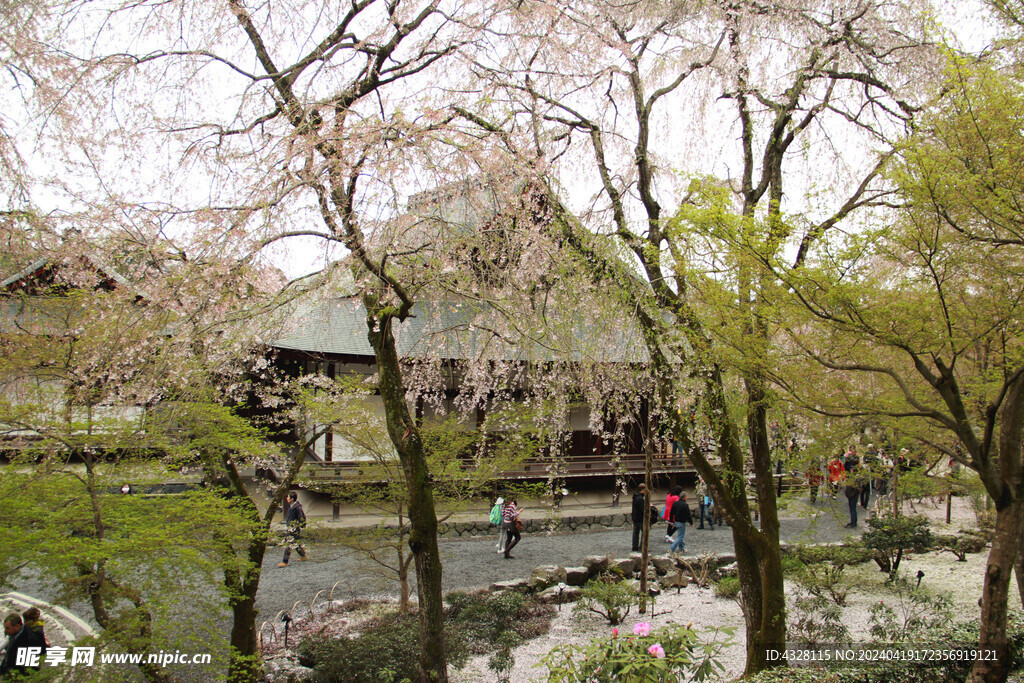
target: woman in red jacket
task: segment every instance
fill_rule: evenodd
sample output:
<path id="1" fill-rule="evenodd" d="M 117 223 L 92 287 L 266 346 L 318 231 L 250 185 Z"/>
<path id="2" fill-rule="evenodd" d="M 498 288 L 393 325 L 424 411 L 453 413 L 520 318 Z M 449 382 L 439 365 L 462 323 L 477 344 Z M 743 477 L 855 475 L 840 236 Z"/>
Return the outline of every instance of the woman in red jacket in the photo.
<path id="1" fill-rule="evenodd" d="M 665 541 L 670 543 L 673 542 L 672 534 L 675 532 L 675 526 L 671 520 L 671 510 L 673 505 L 679 498 L 682 491 L 682 487 L 677 485 L 670 490 L 666 497 L 665 507 L 662 514 L 662 519 L 667 522 L 667 528 Z"/>
<path id="2" fill-rule="evenodd" d="M 828 484 L 832 499 L 835 500 L 839 489 L 839 483 L 845 476 L 845 471 L 842 462 L 838 456 L 829 462 L 827 467 L 828 473 Z"/>

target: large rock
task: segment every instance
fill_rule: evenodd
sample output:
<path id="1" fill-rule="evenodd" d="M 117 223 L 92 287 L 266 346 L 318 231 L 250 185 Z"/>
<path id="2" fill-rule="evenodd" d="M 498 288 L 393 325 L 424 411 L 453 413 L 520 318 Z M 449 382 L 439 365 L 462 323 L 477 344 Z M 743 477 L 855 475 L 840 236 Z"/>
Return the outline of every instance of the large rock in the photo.
<path id="1" fill-rule="evenodd" d="M 536 595 L 537 599 L 541 602 L 547 604 L 555 604 L 573 602 L 579 599 L 580 593 L 580 588 L 573 586 L 567 586 L 563 589 L 556 585 L 547 588 Z"/>
<path id="2" fill-rule="evenodd" d="M 546 566 L 540 566 L 535 568 L 528 580 L 528 586 L 530 590 L 537 591 L 542 591 L 550 586 L 560 583 L 565 583 L 567 578 L 567 573 L 565 568 L 561 566 L 548 565 Z"/>
<path id="3" fill-rule="evenodd" d="M 688 586 L 689 582 L 688 577 L 680 572 L 673 572 L 661 578 L 658 583 L 662 590 L 667 590 L 671 588 L 684 588 Z"/>
<path id="4" fill-rule="evenodd" d="M 525 579 L 516 579 L 508 581 L 494 583 L 489 587 L 492 592 L 514 591 L 519 592 L 526 592 L 528 589 L 528 581 Z"/>
<path id="5" fill-rule="evenodd" d="M 606 556 L 589 556 L 584 558 L 583 563 L 591 577 L 606 571 L 611 560 Z"/>
<path id="6" fill-rule="evenodd" d="M 263 681 L 275 683 L 299 683 L 313 680 L 313 670 L 300 665 L 295 658 L 286 655 L 285 657 L 277 657 L 265 659 L 264 663 L 265 675 Z"/>
<path id="7" fill-rule="evenodd" d="M 659 557 L 651 557 L 650 562 L 659 575 L 664 575 L 671 571 L 675 568 L 675 564 L 673 560 L 667 556 L 663 556 Z"/>
<path id="8" fill-rule="evenodd" d="M 609 568 L 617 569 L 623 573 L 624 575 L 628 577 L 632 575 L 636 569 L 636 561 L 632 558 L 620 558 L 612 560 L 609 564 Z"/>
<path id="9" fill-rule="evenodd" d="M 721 566 L 718 570 L 718 575 L 723 578 L 726 577 L 734 577 L 738 575 L 738 571 L 737 562 L 732 563 L 727 565 Z"/>
<path id="10" fill-rule="evenodd" d="M 571 586 L 583 586 L 587 581 L 590 575 L 588 569 L 585 567 L 565 567 L 566 575 L 565 582 Z"/>

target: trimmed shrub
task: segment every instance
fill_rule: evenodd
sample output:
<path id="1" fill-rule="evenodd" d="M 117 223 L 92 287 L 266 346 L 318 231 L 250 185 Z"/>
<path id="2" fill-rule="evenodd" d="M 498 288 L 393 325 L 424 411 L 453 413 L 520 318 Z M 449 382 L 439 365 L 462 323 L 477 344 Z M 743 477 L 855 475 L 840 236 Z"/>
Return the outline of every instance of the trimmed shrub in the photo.
<path id="1" fill-rule="evenodd" d="M 593 612 L 602 616 L 613 626 L 620 624 L 629 613 L 633 605 L 638 602 L 638 594 L 632 586 L 625 583 L 615 582 L 608 582 L 601 580 L 592 580 L 585 585 L 580 593 L 580 598 L 575 607 L 576 612 Z"/>
<path id="2" fill-rule="evenodd" d="M 803 587 L 813 596 L 827 598 L 839 606 L 844 606 L 850 586 L 843 581 L 843 574 L 846 567 L 864 563 L 873 558 L 874 551 L 859 545 L 819 545 L 813 546 L 801 545 L 792 550 L 792 557 L 796 563 L 791 575 L 795 581 Z"/>
<path id="3" fill-rule="evenodd" d="M 991 539 L 993 532 L 982 530 L 961 530 L 957 535 L 935 535 L 935 547 L 952 553 L 957 557 L 957 561 L 966 561 L 966 555 L 980 553 Z"/>
<path id="4" fill-rule="evenodd" d="M 313 680 L 319 683 L 346 683 L 357 680 L 368 681 L 419 680 L 418 617 L 414 614 L 395 613 L 384 617 L 366 628 L 357 636 L 334 639 L 315 636 L 304 639 L 298 649 L 300 664 L 314 669 Z M 465 664 L 468 654 L 465 642 L 455 629 L 446 628 L 446 644 L 450 663 L 457 668 Z"/>
<path id="5" fill-rule="evenodd" d="M 468 597 L 468 601 L 458 598 L 453 602 L 451 594 L 447 599 L 451 607 L 447 615 L 448 622 L 463 636 L 471 652 L 475 654 L 491 653 L 502 648 L 514 647 L 525 640 L 535 637 L 545 630 L 550 619 L 553 609 L 519 593 L 506 592 Z"/>
<path id="6" fill-rule="evenodd" d="M 820 595 L 811 595 L 797 597 L 789 614 L 788 639 L 812 647 L 827 643 L 835 644 L 848 643 L 850 639 L 849 631 L 843 622 L 841 609 L 837 604 Z"/>
<path id="7" fill-rule="evenodd" d="M 933 541 L 928 519 L 923 516 L 902 516 L 882 515 L 868 520 L 869 530 L 862 535 L 862 542 L 865 547 L 874 551 L 874 558 L 881 571 L 888 572 L 890 579 L 896 577 L 902 558 L 906 554 L 923 552 L 931 548 Z"/>
<path id="8" fill-rule="evenodd" d="M 906 579 L 898 576 L 888 583 L 890 596 L 880 600 L 870 608 L 871 635 L 875 641 L 885 643 L 900 643 L 914 640 L 915 634 L 928 633 L 950 623 L 952 616 L 952 602 L 946 595 L 934 595 L 925 590 L 916 587 Z"/>

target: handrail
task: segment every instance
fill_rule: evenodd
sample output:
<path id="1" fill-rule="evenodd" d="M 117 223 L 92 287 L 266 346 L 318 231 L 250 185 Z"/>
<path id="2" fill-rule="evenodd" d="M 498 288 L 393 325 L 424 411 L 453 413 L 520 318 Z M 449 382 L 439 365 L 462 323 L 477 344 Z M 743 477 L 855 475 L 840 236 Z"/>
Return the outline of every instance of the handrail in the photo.
<path id="1" fill-rule="evenodd" d="M 626 453 L 618 455 L 618 469 L 612 461 L 613 456 L 606 454 L 572 455 L 557 463 L 562 474 L 569 477 L 611 475 L 617 472 L 633 475 L 643 473 L 645 466 L 645 453 Z M 305 472 L 307 477 L 320 480 L 354 478 L 360 469 L 373 464 L 372 460 L 360 461 L 349 460 L 329 461 L 307 460 Z M 499 477 L 507 479 L 546 477 L 550 466 L 555 464 L 550 458 L 531 456 L 514 468 L 500 473 Z M 694 471 L 693 467 L 688 458 L 679 453 L 660 452 L 653 455 L 653 471 L 657 474 Z M 463 470 L 468 473 L 475 469 L 473 462 L 467 459 L 463 461 Z"/>

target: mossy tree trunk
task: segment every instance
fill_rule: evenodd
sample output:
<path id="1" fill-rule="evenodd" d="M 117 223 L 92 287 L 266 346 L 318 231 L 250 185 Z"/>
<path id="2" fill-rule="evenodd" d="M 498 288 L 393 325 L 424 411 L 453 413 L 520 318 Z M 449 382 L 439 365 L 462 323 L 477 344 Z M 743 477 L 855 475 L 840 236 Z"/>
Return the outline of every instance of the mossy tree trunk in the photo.
<path id="1" fill-rule="evenodd" d="M 971 671 L 970 681 L 989 683 L 1001 683 L 1007 679 L 1009 672 L 1007 641 L 1008 598 L 1011 576 L 1021 551 L 1021 539 L 1024 534 L 1024 462 L 1022 458 L 1024 413 L 1024 375 L 1020 374 L 1007 383 L 1004 402 L 1000 411 L 998 446 L 998 458 L 986 457 L 980 460 L 984 466 L 978 471 L 996 506 L 996 527 L 986 567 L 981 604 L 981 625 L 979 646 L 982 650 L 995 649 L 1000 653 L 998 659 L 977 659 Z M 1018 570 L 1018 586 L 1022 582 Z"/>
<path id="2" fill-rule="evenodd" d="M 382 306 L 371 294 L 363 298 L 367 310 L 368 338 L 375 354 L 378 371 L 378 386 L 384 409 L 388 433 L 398 453 L 408 490 L 408 514 L 410 525 L 408 543 L 415 561 L 419 607 L 420 641 L 420 664 L 424 681 L 447 681 L 447 660 L 443 628 L 442 570 L 437 538 L 438 525 L 429 473 L 420 432 L 406 402 L 405 389 L 394 337 L 393 322 L 406 318 L 412 306 L 403 306 L 398 309 Z"/>
<path id="3" fill-rule="evenodd" d="M 711 463 L 682 420 L 677 425 L 677 437 L 714 496 L 715 504 L 721 506 L 730 525 L 737 559 L 737 572 L 741 588 L 746 631 L 746 654 L 745 673 L 751 674 L 780 664 L 766 659 L 766 647 L 782 645 L 786 641 L 785 598 L 781 551 L 779 544 L 779 518 L 767 436 L 766 413 L 763 400 L 748 394 L 748 428 L 751 444 L 750 451 L 760 528 L 754 525 L 745 472 L 745 458 L 740 446 L 737 429 L 729 414 L 720 371 L 717 367 L 709 370 L 704 376 L 705 391 L 704 414 L 712 428 L 722 463 L 719 469 Z"/>

